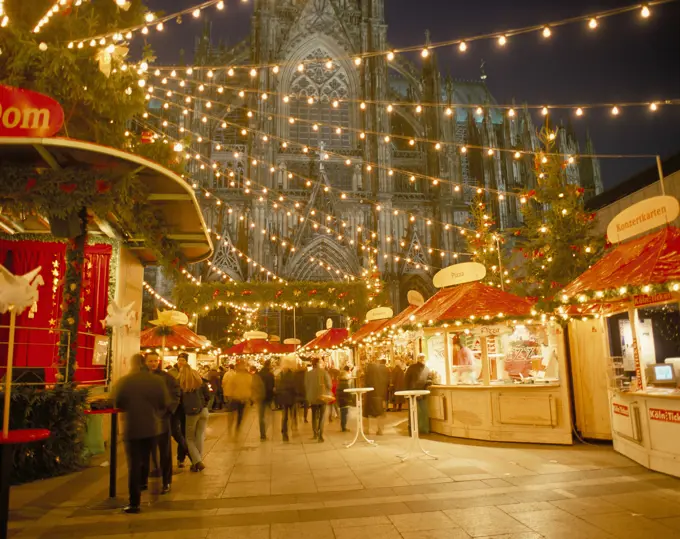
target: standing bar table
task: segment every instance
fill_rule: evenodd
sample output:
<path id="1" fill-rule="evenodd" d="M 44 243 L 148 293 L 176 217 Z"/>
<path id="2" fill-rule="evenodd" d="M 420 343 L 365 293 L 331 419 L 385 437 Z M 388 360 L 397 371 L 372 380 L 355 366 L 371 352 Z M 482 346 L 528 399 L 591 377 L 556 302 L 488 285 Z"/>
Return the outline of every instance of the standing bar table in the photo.
<path id="1" fill-rule="evenodd" d="M 357 399 L 357 422 L 356 433 L 354 439 L 350 444 L 346 444 L 346 448 L 352 447 L 358 441 L 360 434 L 367 443 L 373 446 L 377 445 L 373 440 L 369 440 L 364 433 L 363 424 L 363 403 L 362 399 L 363 395 L 374 390 L 372 387 L 365 387 L 363 388 L 353 388 L 345 389 L 344 392 L 354 394 Z"/>
<path id="2" fill-rule="evenodd" d="M 418 449 L 426 456 L 435 460 L 439 459 L 423 448 L 420 439 L 419 434 L 417 398 L 426 396 L 430 394 L 430 390 L 406 390 L 394 392 L 396 396 L 401 396 L 408 397 L 409 401 L 409 408 L 411 432 L 411 442 L 409 450 L 403 455 L 397 455 L 403 462 L 409 458 L 423 455 L 416 455 Z"/>
<path id="3" fill-rule="evenodd" d="M 111 414 L 111 419 L 110 438 L 109 442 L 110 446 L 109 473 L 109 498 L 95 508 L 97 509 L 106 508 L 118 508 L 126 505 L 121 501 L 117 500 L 117 456 L 118 414 L 121 410 L 114 408 L 105 408 L 107 409 L 89 410 L 83 411 L 87 415 L 98 415 Z"/>
<path id="4" fill-rule="evenodd" d="M 13 464 L 13 445 L 29 443 L 44 440 L 50 436 L 50 431 L 46 429 L 20 429 L 18 430 L 9 430 L 6 436 L 0 431 L 0 539 L 8 539 L 9 506 L 11 475 Z"/>

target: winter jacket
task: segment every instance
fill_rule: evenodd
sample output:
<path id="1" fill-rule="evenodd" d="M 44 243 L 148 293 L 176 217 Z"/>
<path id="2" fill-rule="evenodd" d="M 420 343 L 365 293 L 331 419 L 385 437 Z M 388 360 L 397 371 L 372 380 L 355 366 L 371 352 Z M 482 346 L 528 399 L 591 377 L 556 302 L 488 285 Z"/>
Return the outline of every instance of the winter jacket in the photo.
<path id="1" fill-rule="evenodd" d="M 305 368 L 300 368 L 294 372 L 295 380 L 296 398 L 298 402 L 305 402 L 306 398 L 305 380 L 307 369 Z"/>
<path id="2" fill-rule="evenodd" d="M 235 400 L 243 402 L 249 401 L 252 397 L 252 375 L 244 371 L 234 371 L 233 374 L 226 374 L 223 380 L 223 390 L 225 397 Z"/>
<path id="3" fill-rule="evenodd" d="M 183 401 L 186 415 L 197 415 L 207 406 L 211 396 L 210 390 L 205 382 L 201 386 L 201 387 L 193 391 L 183 393 Z"/>
<path id="4" fill-rule="evenodd" d="M 430 370 L 422 363 L 418 362 L 408 367 L 405 376 L 405 388 L 408 390 L 426 390 L 432 383 Z"/>
<path id="5" fill-rule="evenodd" d="M 348 407 L 354 405 L 355 400 L 354 395 L 350 393 L 346 393 L 344 390 L 352 387 L 352 381 L 350 377 L 349 373 L 341 373 L 338 378 L 338 383 L 336 393 L 337 403 L 340 408 Z"/>
<path id="6" fill-rule="evenodd" d="M 273 400 L 274 396 L 275 379 L 271 369 L 267 367 L 263 367 L 256 375 L 261 379 L 263 386 L 263 394 L 260 400 L 264 400 L 266 402 L 270 402 Z"/>
<path id="7" fill-rule="evenodd" d="M 181 398 L 181 390 L 178 381 L 170 374 L 161 369 L 158 369 L 151 372 L 160 378 L 165 384 L 170 398 L 168 410 L 164 415 L 162 419 L 161 430 L 162 433 L 167 432 L 170 428 L 172 415 L 176 412 L 180 404 Z"/>
<path id="8" fill-rule="evenodd" d="M 317 367 L 315 367 L 305 373 L 305 380 L 306 400 L 311 405 L 315 405 L 326 404 L 321 398 L 322 395 L 331 393 L 332 384 L 329 373 L 324 369 Z"/>
<path id="9" fill-rule="evenodd" d="M 162 379 L 146 370 L 129 374 L 120 379 L 114 388 L 115 407 L 125 412 L 124 430 L 126 439 L 131 440 L 148 438 L 158 436 L 162 431 L 162 421 L 170 407 L 171 400 L 166 386 Z"/>
<path id="10" fill-rule="evenodd" d="M 276 380 L 275 390 L 277 403 L 281 406 L 293 406 L 297 401 L 296 373 L 290 370 L 283 370 L 279 375 Z"/>

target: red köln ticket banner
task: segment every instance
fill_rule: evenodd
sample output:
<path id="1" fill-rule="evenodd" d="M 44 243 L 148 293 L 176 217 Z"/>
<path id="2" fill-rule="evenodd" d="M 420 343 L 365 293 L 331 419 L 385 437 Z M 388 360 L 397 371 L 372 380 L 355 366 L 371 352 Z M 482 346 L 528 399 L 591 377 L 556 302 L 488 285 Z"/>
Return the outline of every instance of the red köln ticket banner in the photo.
<path id="1" fill-rule="evenodd" d="M 651 420 L 661 421 L 666 422 L 676 423 L 680 424 L 680 411 L 663 409 L 653 408 L 649 408 L 649 415 Z"/>
<path id="2" fill-rule="evenodd" d="M 627 406 L 616 403 L 612 404 L 613 409 L 613 413 L 619 415 L 626 417 L 629 417 L 629 407 Z"/>

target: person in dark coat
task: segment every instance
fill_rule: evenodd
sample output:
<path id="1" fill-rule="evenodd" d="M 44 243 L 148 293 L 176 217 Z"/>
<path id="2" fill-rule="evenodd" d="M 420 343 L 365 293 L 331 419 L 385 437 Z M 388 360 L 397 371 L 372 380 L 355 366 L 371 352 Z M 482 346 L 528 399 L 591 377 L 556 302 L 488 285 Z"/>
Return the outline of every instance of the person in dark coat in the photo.
<path id="1" fill-rule="evenodd" d="M 159 355 L 155 352 L 146 353 L 145 360 L 146 366 L 151 373 L 157 375 L 165 384 L 170 397 L 170 404 L 169 408 L 162 419 L 161 432 L 158 437 L 157 445 L 160 456 L 160 463 L 162 482 L 163 484 L 161 494 L 165 494 L 170 491 L 172 480 L 172 447 L 171 442 L 172 418 L 179 405 L 181 396 L 181 391 L 178 381 L 170 374 L 161 369 L 161 361 Z M 184 451 L 188 452 L 183 435 L 178 443 L 184 444 Z M 148 474 L 148 470 L 142 473 Z"/>
<path id="2" fill-rule="evenodd" d="M 342 370 L 338 376 L 338 382 L 336 394 L 336 401 L 340 410 L 341 432 L 348 432 L 347 423 L 350 406 L 354 406 L 354 395 L 343 390 L 352 388 L 351 371 L 351 367 L 347 364 Z"/>
<path id="3" fill-rule="evenodd" d="M 377 434 L 382 436 L 382 420 L 384 416 L 384 403 L 387 393 L 389 378 L 389 374 L 384 360 L 367 364 L 365 372 L 365 387 L 373 387 L 373 391 L 366 393 L 366 405 L 364 409 L 365 415 L 367 418 L 373 417 L 377 418 L 378 427 L 377 428 Z"/>
<path id="4" fill-rule="evenodd" d="M 293 410 L 297 404 L 297 393 L 295 372 L 296 366 L 296 361 L 295 356 L 290 357 L 286 356 L 281 363 L 281 371 L 276 380 L 275 392 L 277 404 L 282 408 L 282 438 L 284 442 L 289 442 L 288 427 L 289 415 L 294 423 L 296 420 Z"/>
<path id="5" fill-rule="evenodd" d="M 397 359 L 393 368 L 391 371 L 390 383 L 391 387 L 391 393 L 393 397 L 394 411 L 401 411 L 405 398 L 402 396 L 393 395 L 396 392 L 405 390 L 405 373 L 403 369 L 403 365 L 401 360 Z"/>
<path id="6" fill-rule="evenodd" d="M 256 375 L 260 383 L 254 386 L 254 390 L 259 389 L 253 392 L 258 404 L 260 435 L 262 441 L 266 440 L 266 427 L 265 414 L 267 410 L 271 410 L 272 402 L 274 398 L 275 379 L 271 369 L 271 364 L 270 360 L 266 360 L 262 368 Z"/>
<path id="7" fill-rule="evenodd" d="M 144 476 L 145 462 L 148 469 L 152 449 L 162 429 L 160 425 L 170 410 L 171 400 L 166 385 L 160 377 L 153 374 L 144 368 L 145 362 L 142 354 L 136 354 L 132 357 L 130 373 L 119 380 L 113 389 L 115 407 L 125 412 L 124 431 L 128 462 L 129 488 L 130 504 L 123 509 L 127 513 L 140 513 L 141 489 L 148 484 L 148 477 Z"/>
<path id="8" fill-rule="evenodd" d="M 407 390 L 427 390 L 432 383 L 432 375 L 430 370 L 425 364 L 425 355 L 421 353 L 417 355 L 417 362 L 409 366 L 405 374 L 405 386 Z M 429 434 L 429 416 L 427 406 L 427 397 L 419 397 L 417 400 L 419 433 L 424 434 Z M 411 430 L 410 417 L 409 413 L 409 433 Z"/>
<path id="9" fill-rule="evenodd" d="M 309 404 L 306 399 L 305 378 L 307 370 L 306 366 L 304 364 L 299 366 L 294 373 L 295 377 L 296 385 L 297 407 L 302 406 L 303 408 L 303 415 L 304 423 L 308 423 L 308 414 Z"/>
<path id="10" fill-rule="evenodd" d="M 324 442 L 323 433 L 325 414 L 327 401 L 326 399 L 331 393 L 332 383 L 329 373 L 325 370 L 323 359 L 317 358 L 312 358 L 312 369 L 305 373 L 305 382 L 306 398 L 312 409 L 312 423 L 314 439 L 320 442 Z"/>

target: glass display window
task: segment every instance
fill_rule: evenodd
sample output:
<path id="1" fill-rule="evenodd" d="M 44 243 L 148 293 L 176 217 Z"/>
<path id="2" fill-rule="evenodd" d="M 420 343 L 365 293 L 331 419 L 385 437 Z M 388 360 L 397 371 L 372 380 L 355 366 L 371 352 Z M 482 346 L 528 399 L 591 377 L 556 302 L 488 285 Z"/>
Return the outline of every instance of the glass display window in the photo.
<path id="1" fill-rule="evenodd" d="M 481 377 L 483 365 L 482 364 L 482 336 L 473 334 L 469 331 L 462 331 L 448 333 L 448 348 L 450 356 L 451 372 L 451 385 L 477 385 L 482 383 Z"/>
<path id="2" fill-rule="evenodd" d="M 509 332 L 488 338 L 493 341 L 493 347 L 496 353 L 489 352 L 490 370 L 490 378 L 493 383 L 528 382 L 535 381 L 549 381 L 553 382 L 559 380 L 559 369 L 556 337 L 545 325 L 517 325 Z"/>

